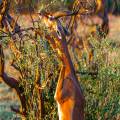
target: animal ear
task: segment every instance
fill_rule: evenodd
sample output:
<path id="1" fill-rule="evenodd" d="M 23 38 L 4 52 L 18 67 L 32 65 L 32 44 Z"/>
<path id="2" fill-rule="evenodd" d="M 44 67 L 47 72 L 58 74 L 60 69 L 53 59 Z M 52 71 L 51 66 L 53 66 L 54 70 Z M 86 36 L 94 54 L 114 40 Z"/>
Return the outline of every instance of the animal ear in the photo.
<path id="1" fill-rule="evenodd" d="M 64 27 L 63 26 L 64 34 L 67 36 L 71 35 L 70 34 L 70 32 Z"/>
<path id="2" fill-rule="evenodd" d="M 59 32 L 64 34 L 65 36 L 69 36 L 70 34 L 66 27 L 64 27 L 61 23 L 59 26 L 58 24 L 58 28 L 57 26 Z"/>
<path id="3" fill-rule="evenodd" d="M 57 33 L 57 37 L 58 35 L 59 39 L 62 39 L 62 35 L 60 31 L 59 30 L 58 28 Z"/>
<path id="4" fill-rule="evenodd" d="M 68 30 L 64 27 L 62 26 L 63 27 L 63 31 L 65 36 L 69 36 L 70 34 Z M 61 40 L 62 38 L 61 29 L 60 31 L 58 28 L 57 33 L 58 36 Z"/>

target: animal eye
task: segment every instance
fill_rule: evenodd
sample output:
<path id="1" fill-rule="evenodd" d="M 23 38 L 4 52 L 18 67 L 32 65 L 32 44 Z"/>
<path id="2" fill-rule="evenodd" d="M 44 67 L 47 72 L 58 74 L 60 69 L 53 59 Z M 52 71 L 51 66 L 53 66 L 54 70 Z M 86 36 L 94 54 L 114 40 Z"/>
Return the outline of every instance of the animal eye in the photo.
<path id="1" fill-rule="evenodd" d="M 60 40 L 61 38 L 62 40 L 62 36 L 59 30 L 57 30 L 57 34 Z"/>

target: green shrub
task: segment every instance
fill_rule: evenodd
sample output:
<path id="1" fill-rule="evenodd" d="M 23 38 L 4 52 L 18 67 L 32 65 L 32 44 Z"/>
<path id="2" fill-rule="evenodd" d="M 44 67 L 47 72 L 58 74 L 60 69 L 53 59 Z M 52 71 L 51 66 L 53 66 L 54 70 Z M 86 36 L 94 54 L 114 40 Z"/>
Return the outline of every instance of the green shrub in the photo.
<path id="1" fill-rule="evenodd" d="M 90 38 L 90 40 L 94 48 L 94 62 L 92 62 L 97 64 L 97 75 L 94 77 L 90 75 L 86 74 L 83 75 L 83 74 L 78 75 L 79 78 L 80 76 L 80 82 L 82 86 L 86 100 L 86 106 L 85 111 L 86 115 L 86 120 L 117 120 L 120 114 L 120 98 L 119 94 L 120 90 L 120 60 L 118 63 L 119 57 L 117 56 L 113 56 L 114 52 L 118 53 L 118 49 L 112 47 L 111 44 L 111 40 L 109 39 L 104 39 L 100 42 L 93 38 Z M 78 71 L 82 72 L 85 70 L 87 70 L 88 74 L 90 72 L 89 70 L 90 66 L 82 66 L 83 64 L 81 63 Z"/>

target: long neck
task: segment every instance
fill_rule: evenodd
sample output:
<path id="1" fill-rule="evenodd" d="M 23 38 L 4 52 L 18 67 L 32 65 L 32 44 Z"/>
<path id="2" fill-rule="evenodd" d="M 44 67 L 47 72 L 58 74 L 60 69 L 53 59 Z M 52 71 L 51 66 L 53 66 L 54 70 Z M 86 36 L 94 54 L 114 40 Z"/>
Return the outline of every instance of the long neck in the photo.
<path id="1" fill-rule="evenodd" d="M 68 48 L 66 40 L 66 36 L 65 38 L 64 34 L 62 34 L 62 38 L 60 39 L 58 39 L 56 32 L 57 31 L 52 31 L 51 35 L 52 35 L 54 39 L 54 41 L 53 43 L 52 39 L 49 41 L 52 46 L 53 49 L 58 49 L 58 57 L 62 62 L 65 67 L 66 72 L 67 74 L 65 75 L 72 74 L 75 76 L 75 71 L 74 66 L 71 59 Z M 50 40 L 50 37 L 49 38 Z"/>
<path id="2" fill-rule="evenodd" d="M 71 73 L 75 75 L 75 71 L 74 66 L 71 59 L 68 49 L 66 41 L 66 39 L 63 39 L 62 44 L 62 48 L 61 53 L 62 51 L 62 55 L 61 59 L 66 68 L 66 72 L 69 74 L 71 74 Z"/>

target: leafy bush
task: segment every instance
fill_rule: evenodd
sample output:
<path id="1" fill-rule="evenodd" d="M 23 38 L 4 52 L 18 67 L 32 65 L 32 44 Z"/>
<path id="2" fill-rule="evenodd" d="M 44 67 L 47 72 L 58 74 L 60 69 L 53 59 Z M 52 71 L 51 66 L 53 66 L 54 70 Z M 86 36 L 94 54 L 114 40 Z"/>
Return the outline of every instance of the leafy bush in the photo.
<path id="1" fill-rule="evenodd" d="M 111 46 L 111 40 L 109 39 L 104 39 L 100 42 L 99 42 L 95 39 L 91 37 L 90 40 L 94 48 L 94 62 L 92 62 L 97 64 L 97 74 L 95 77 L 87 74 L 79 74 L 78 77 L 80 77 L 80 82 L 82 86 L 86 100 L 86 106 L 85 110 L 86 114 L 86 120 L 118 120 L 120 115 L 120 98 L 119 94 L 120 90 L 120 61 L 118 62 L 120 56 L 119 55 L 115 57 L 116 56 L 112 57 L 112 54 L 116 54 L 113 52 L 118 52 L 118 49 Z M 82 71 L 87 70 L 87 73 L 91 72 L 89 68 L 91 67 L 89 66 L 84 66 L 83 67 L 84 63 L 81 63 L 78 71 L 84 72 Z"/>
<path id="2" fill-rule="evenodd" d="M 13 52 L 12 54 L 14 62 L 14 66 L 19 69 L 22 74 L 19 79 L 21 83 L 20 86 L 24 87 L 24 94 L 26 95 L 27 109 L 28 114 L 27 119 L 30 120 L 34 120 L 37 115 L 41 117 L 39 114 L 43 113 L 43 120 L 48 120 L 50 119 L 57 120 L 57 113 L 56 104 L 54 100 L 54 94 L 59 73 L 58 63 L 59 62 L 55 54 L 44 37 L 42 38 L 38 36 L 36 37 L 30 33 L 31 40 L 25 36 L 23 41 L 19 40 L 15 42 L 15 44 L 21 55 L 19 59 L 17 57 Z M 88 74 L 91 70 L 89 64 L 88 66 L 84 64 L 84 59 L 86 56 L 81 59 L 78 54 L 74 52 L 72 58 L 78 57 L 77 71 L 81 74 L 76 74 L 79 79 L 80 77 L 80 83 L 83 90 L 86 101 L 86 106 L 85 110 L 86 120 L 109 120 L 119 119 L 120 113 L 120 98 L 119 94 L 120 90 L 120 62 L 118 58 L 120 55 L 116 57 L 113 54 L 118 54 L 118 49 L 111 46 L 111 40 L 107 39 L 104 39 L 99 42 L 94 38 L 90 36 L 90 41 L 94 49 L 94 56 L 93 65 L 95 65 L 94 70 L 98 73 L 94 76 Z M 41 0 L 44 10 L 49 4 L 45 4 L 49 1 L 43 1 Z M 48 11 L 57 9 L 56 4 L 54 9 L 53 5 L 53 1 L 50 8 L 49 6 Z M 2 42 L 7 45 L 10 41 L 2 38 Z M 61 3 L 57 1 L 57 6 L 61 5 Z M 36 82 L 40 85 L 41 86 L 36 86 Z M 72 61 L 75 63 L 75 59 Z M 85 70 L 85 74 L 82 74 L 84 72 Z M 40 87 L 40 89 L 37 88 Z"/>

